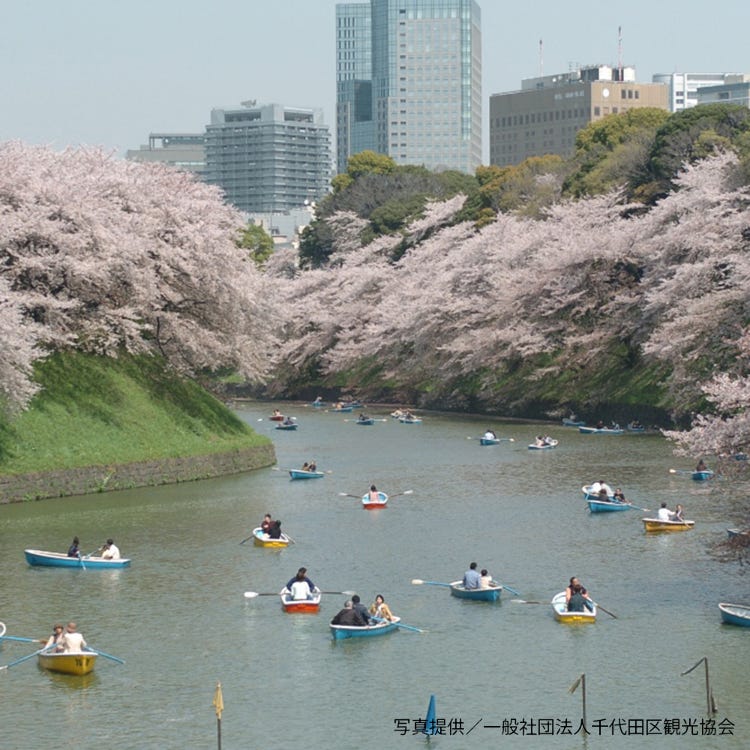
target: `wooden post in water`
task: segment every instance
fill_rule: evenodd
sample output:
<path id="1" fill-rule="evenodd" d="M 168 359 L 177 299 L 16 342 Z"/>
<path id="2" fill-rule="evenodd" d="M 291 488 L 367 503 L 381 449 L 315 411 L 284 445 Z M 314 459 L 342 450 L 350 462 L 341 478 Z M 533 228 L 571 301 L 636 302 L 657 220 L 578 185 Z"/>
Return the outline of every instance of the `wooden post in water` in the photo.
<path id="1" fill-rule="evenodd" d="M 680 673 L 682 677 L 688 674 L 698 667 L 703 662 L 705 666 L 705 686 L 706 690 L 707 712 L 709 715 L 718 711 L 710 685 L 709 669 L 707 656 L 700 659 L 694 666 L 684 672 Z"/>
<path id="2" fill-rule="evenodd" d="M 218 750 L 221 750 L 221 715 L 224 708 L 222 691 L 220 682 L 218 682 L 216 686 L 215 692 L 212 704 L 215 707 L 217 719 L 217 732 Z"/>
<path id="3" fill-rule="evenodd" d="M 586 726 L 586 688 L 585 673 L 582 673 L 577 680 L 573 683 L 569 689 L 569 693 L 574 693 L 580 684 L 582 690 L 582 717 L 584 729 Z"/>

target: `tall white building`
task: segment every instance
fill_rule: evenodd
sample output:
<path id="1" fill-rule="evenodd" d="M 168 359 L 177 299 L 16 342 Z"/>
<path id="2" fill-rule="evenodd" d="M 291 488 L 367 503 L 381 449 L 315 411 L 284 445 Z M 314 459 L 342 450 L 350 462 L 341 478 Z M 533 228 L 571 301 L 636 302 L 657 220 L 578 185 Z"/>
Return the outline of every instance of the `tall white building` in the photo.
<path id="1" fill-rule="evenodd" d="M 729 83 L 739 82 L 743 79 L 739 74 L 729 73 L 673 73 L 669 74 L 654 74 L 652 78 L 654 83 L 664 83 L 668 88 L 669 108 L 672 113 L 696 106 L 699 102 L 699 90 L 706 87 L 722 86 Z"/>

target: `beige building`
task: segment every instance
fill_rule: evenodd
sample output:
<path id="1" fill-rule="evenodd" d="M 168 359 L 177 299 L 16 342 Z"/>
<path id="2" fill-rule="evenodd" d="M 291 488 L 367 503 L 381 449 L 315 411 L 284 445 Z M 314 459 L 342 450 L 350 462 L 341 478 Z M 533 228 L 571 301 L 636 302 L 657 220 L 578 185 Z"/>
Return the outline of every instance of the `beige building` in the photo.
<path id="1" fill-rule="evenodd" d="M 639 83 L 635 81 L 635 69 L 631 67 L 617 68 L 601 65 L 583 68 L 568 73 L 524 80 L 520 91 L 491 95 L 490 100 L 490 164 L 500 166 L 516 165 L 529 157 L 550 154 L 569 156 L 574 152 L 576 133 L 589 123 L 611 114 L 618 114 L 633 108 L 650 107 L 669 110 L 668 87 L 662 83 Z"/>

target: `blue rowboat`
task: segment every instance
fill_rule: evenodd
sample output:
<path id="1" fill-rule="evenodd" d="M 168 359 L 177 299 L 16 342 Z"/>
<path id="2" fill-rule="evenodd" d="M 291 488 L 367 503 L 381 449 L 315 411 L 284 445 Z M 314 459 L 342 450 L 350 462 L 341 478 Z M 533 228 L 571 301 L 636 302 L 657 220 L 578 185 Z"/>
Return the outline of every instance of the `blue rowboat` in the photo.
<path id="1" fill-rule="evenodd" d="M 562 421 L 563 426 L 580 427 L 585 425 L 585 421 L 580 421 L 569 418 L 563 418 Z"/>
<path id="2" fill-rule="evenodd" d="M 496 445 L 500 443 L 500 438 L 484 437 L 484 436 L 479 438 L 480 445 L 485 446 Z"/>
<path id="3" fill-rule="evenodd" d="M 315 401 L 310 404 L 313 407 L 318 408 L 322 408 L 327 406 L 328 405 L 326 402 L 320 401 Z"/>
<path id="4" fill-rule="evenodd" d="M 330 408 L 328 412 L 335 413 L 348 413 L 353 411 L 354 407 L 347 405 L 348 406 L 334 407 Z"/>
<path id="5" fill-rule="evenodd" d="M 34 566 L 41 566 L 62 567 L 84 569 L 116 569 L 130 566 L 130 559 L 124 558 L 113 560 L 93 556 L 69 557 L 64 553 L 49 552 L 40 550 L 26 549 L 24 553 L 28 564 Z"/>
<path id="6" fill-rule="evenodd" d="M 366 426 L 374 425 L 374 418 L 367 418 L 363 419 L 357 419 L 354 424 Z"/>
<path id="7" fill-rule="evenodd" d="M 400 620 L 400 617 L 393 617 L 392 621 L 384 620 L 365 626 L 354 626 L 329 624 L 330 629 L 334 640 L 340 640 L 352 638 L 374 637 L 386 634 L 398 629 Z"/>
<path id="8" fill-rule="evenodd" d="M 721 618 L 724 623 L 746 627 L 750 627 L 750 606 L 737 604 L 725 603 L 719 603 L 718 605 L 721 614 Z"/>
<path id="9" fill-rule="evenodd" d="M 299 427 L 296 423 L 287 424 L 285 423 L 281 423 L 276 425 L 275 429 L 280 430 L 295 430 Z"/>
<path id="10" fill-rule="evenodd" d="M 601 512 L 624 511 L 629 510 L 633 507 L 629 503 L 602 501 L 593 499 L 589 499 L 588 502 L 589 509 L 592 513 L 597 512 Z"/>
<path id="11" fill-rule="evenodd" d="M 579 426 L 579 432 L 582 434 L 591 434 L 614 435 L 620 435 L 624 434 L 624 430 L 620 428 L 608 428 L 606 427 L 602 428 Z"/>
<path id="12" fill-rule="evenodd" d="M 465 589 L 462 581 L 455 581 L 450 584 L 451 594 L 457 598 L 481 601 L 494 602 L 500 600 L 501 594 L 503 589 L 502 585 L 495 583 L 490 588 L 482 589 Z"/>
<path id="13" fill-rule="evenodd" d="M 592 485 L 582 486 L 582 491 L 586 500 L 594 500 L 599 499 L 599 491 L 594 489 Z M 614 492 L 607 484 L 606 488 L 608 497 L 610 498 L 614 497 Z"/>
<path id="14" fill-rule="evenodd" d="M 627 426 L 627 431 L 634 433 L 645 433 L 646 430 L 645 426 L 639 424 L 629 423 Z"/>
<path id="15" fill-rule="evenodd" d="M 528 445 L 528 450 L 548 450 L 553 448 L 557 446 L 559 441 L 555 439 L 550 439 L 550 440 L 541 444 L 534 443 Z"/>
<path id="16" fill-rule="evenodd" d="M 696 481 L 705 481 L 710 479 L 714 476 L 714 472 L 711 470 L 705 470 L 701 471 L 695 471 L 691 473 L 691 478 Z"/>
<path id="17" fill-rule="evenodd" d="M 294 470 L 289 470 L 290 478 L 293 480 L 300 480 L 307 479 L 320 478 L 324 476 L 324 472 L 320 471 Z"/>
<path id="18" fill-rule="evenodd" d="M 403 424 L 422 424 L 422 418 L 412 417 L 400 417 L 399 422 Z"/>

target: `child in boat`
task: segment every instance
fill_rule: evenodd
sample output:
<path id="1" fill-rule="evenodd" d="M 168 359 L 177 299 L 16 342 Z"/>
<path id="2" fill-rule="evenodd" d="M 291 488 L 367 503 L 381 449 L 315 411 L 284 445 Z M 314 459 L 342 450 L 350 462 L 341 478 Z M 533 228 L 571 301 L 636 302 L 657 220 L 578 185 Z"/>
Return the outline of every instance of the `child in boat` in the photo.
<path id="1" fill-rule="evenodd" d="M 492 576 L 488 574 L 487 569 L 482 569 L 480 576 L 480 589 L 488 589 L 492 587 Z"/>

